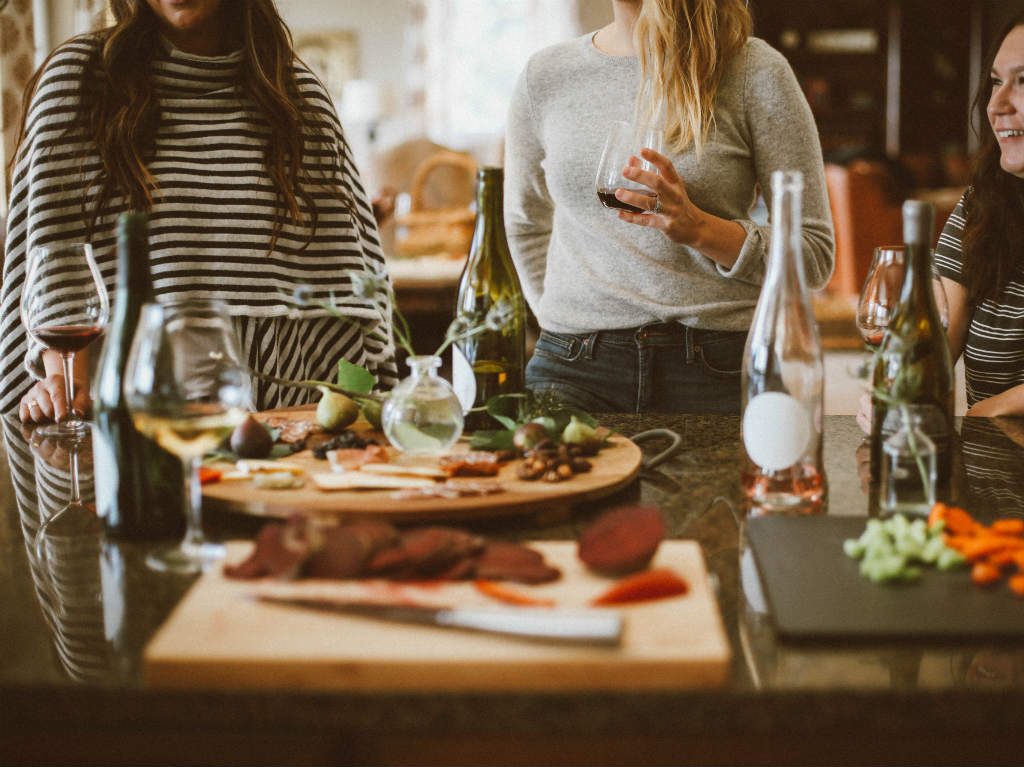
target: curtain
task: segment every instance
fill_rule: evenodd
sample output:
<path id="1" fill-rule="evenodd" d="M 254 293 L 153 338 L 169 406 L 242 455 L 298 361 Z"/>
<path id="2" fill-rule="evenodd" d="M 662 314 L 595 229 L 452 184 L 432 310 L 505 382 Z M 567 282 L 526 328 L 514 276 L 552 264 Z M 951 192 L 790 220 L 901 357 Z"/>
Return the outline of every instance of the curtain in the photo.
<path id="1" fill-rule="evenodd" d="M 0 222 L 5 217 L 7 204 L 7 167 L 13 154 L 21 113 L 21 104 L 23 91 L 35 68 L 34 56 L 35 52 L 33 21 L 33 5 L 31 0 L 0 0 L 0 165 L 3 171 L 3 181 L 0 185 Z"/>

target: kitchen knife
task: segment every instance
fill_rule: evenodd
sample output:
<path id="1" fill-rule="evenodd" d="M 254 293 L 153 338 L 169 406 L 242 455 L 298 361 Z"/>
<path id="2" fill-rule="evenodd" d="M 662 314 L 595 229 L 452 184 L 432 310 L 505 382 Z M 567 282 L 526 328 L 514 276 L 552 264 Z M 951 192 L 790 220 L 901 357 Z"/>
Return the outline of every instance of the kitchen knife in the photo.
<path id="1" fill-rule="evenodd" d="M 512 609 L 435 607 L 374 602 L 330 600 L 314 596 L 257 594 L 259 600 L 267 603 L 388 620 L 492 633 L 557 642 L 578 643 L 606 646 L 618 646 L 621 641 L 623 622 L 620 613 L 603 610 L 565 610 L 521 608 Z"/>

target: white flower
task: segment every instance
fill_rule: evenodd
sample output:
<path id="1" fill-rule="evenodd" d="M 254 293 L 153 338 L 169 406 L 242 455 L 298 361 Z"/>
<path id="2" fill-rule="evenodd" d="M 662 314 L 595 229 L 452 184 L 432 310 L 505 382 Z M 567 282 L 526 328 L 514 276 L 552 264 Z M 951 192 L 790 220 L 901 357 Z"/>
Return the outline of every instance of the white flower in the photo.
<path id="1" fill-rule="evenodd" d="M 514 308 L 511 301 L 503 298 L 493 305 L 488 311 L 485 317 L 484 323 L 487 329 L 493 331 L 501 331 L 513 320 L 514 314 Z"/>
<path id="2" fill-rule="evenodd" d="M 346 273 L 349 278 L 352 288 L 352 292 L 355 297 L 367 299 L 373 299 L 380 293 L 387 293 L 387 279 L 385 274 L 368 271 L 350 271 Z"/>

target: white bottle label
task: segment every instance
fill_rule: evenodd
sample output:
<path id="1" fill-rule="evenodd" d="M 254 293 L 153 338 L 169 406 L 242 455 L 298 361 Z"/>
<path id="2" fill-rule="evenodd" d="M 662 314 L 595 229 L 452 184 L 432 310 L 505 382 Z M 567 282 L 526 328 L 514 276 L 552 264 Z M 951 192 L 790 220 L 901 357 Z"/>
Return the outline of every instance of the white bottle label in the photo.
<path id="1" fill-rule="evenodd" d="M 465 414 L 473 407 L 476 395 L 476 381 L 472 366 L 459 347 L 453 343 L 452 348 L 452 386 Z"/>
<path id="2" fill-rule="evenodd" d="M 811 415 L 799 400 L 786 393 L 773 391 L 760 393 L 750 400 L 743 415 L 742 429 L 744 445 L 748 454 L 755 464 L 768 471 L 776 471 L 790 467 L 798 461 L 808 448 L 812 435 Z"/>

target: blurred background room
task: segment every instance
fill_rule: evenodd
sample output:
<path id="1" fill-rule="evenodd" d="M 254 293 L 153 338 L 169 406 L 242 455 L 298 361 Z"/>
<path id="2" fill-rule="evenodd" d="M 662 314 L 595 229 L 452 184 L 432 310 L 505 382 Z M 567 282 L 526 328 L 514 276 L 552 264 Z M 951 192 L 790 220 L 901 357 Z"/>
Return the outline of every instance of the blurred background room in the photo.
<path id="1" fill-rule="evenodd" d="M 542 47 L 600 28 L 611 20 L 611 1 L 607 0 L 280 0 L 277 6 L 293 32 L 299 53 L 323 80 L 334 99 L 367 190 L 395 208 L 381 228 L 399 298 L 421 334 L 430 335 L 447 325 L 472 229 L 474 174 L 479 164 L 501 164 L 505 117 L 513 84 L 531 54 Z M 925 198 L 936 204 L 938 231 L 969 181 L 971 153 L 978 144 L 967 119 L 985 48 L 1005 18 L 1024 6 L 1024 0 L 753 0 L 756 33 L 789 58 L 818 123 L 836 232 L 836 270 L 829 285 L 816 301 L 827 350 L 826 412 L 853 413 L 863 384 L 849 373 L 862 349 L 853 318 L 874 247 L 900 242 L 900 205 L 906 197 Z M 0 86 L 3 94 L 1 159 L 6 164 L 12 150 L 24 82 L 56 43 L 105 23 L 105 0 L 0 0 Z"/>

